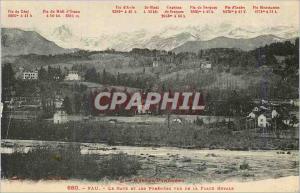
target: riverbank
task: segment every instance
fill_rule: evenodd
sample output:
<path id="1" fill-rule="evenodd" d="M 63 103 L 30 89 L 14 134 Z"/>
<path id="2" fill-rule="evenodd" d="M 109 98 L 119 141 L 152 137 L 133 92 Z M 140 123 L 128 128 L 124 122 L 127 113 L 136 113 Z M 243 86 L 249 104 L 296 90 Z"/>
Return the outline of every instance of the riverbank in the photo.
<path id="1" fill-rule="evenodd" d="M 299 176 L 291 176 L 275 179 L 269 179 L 256 181 L 246 182 L 242 182 L 228 181 L 220 183 L 213 183 L 191 184 L 178 183 L 156 184 L 127 184 L 114 181 L 98 182 L 94 182 L 71 180 L 49 181 L 41 181 L 35 182 L 27 180 L 20 181 L 6 180 L 1 180 L 1 192 L 42 192 L 46 190 L 49 192 L 68 192 L 73 191 L 67 188 L 76 187 L 77 185 L 78 189 L 76 192 L 150 192 L 154 190 L 160 188 L 165 190 L 161 192 L 231 192 L 299 192 Z M 135 187 L 135 191 L 129 189 Z M 142 187 L 144 190 L 138 188 Z M 187 190 L 188 187 L 191 190 Z M 192 190 L 196 188 L 198 190 Z"/>
<path id="2" fill-rule="evenodd" d="M 92 163 L 95 160 L 100 163 L 107 160 L 113 155 L 125 155 L 122 157 L 133 159 L 141 167 L 136 167 L 136 172 L 131 175 L 122 175 L 122 179 L 145 178 L 159 178 L 163 179 L 170 178 L 175 178 L 182 179 L 187 183 L 199 183 L 222 182 L 230 180 L 235 181 L 250 181 L 279 178 L 289 176 L 299 176 L 299 151 L 290 151 L 284 154 L 277 151 L 247 151 L 213 150 L 206 150 L 186 149 L 171 147 L 147 147 L 125 146 L 110 146 L 105 144 L 93 143 L 73 143 L 49 141 L 34 141 L 10 140 L 4 143 L 8 147 L 4 148 L 2 143 L 1 152 L 6 154 L 3 154 L 2 159 L 6 159 L 6 169 L 8 179 L 15 178 L 28 179 L 28 173 L 19 173 L 19 176 L 13 176 L 21 170 L 13 172 L 8 166 L 13 163 L 21 168 L 39 168 L 43 171 L 47 168 L 52 168 L 56 162 L 60 168 L 61 160 L 70 160 L 71 150 L 77 148 L 74 157 L 81 157 L 82 159 L 71 159 L 74 166 L 79 165 L 88 169 L 82 170 L 82 174 L 77 173 L 74 175 L 68 171 L 76 171 L 69 162 L 66 162 L 66 175 L 62 175 L 61 170 L 57 169 L 57 173 L 52 169 L 50 177 L 47 172 L 43 177 L 36 177 L 33 171 L 33 179 L 51 179 L 55 176 L 60 176 L 66 179 L 83 179 L 86 174 L 92 173 L 97 170 L 86 166 L 86 162 L 79 162 L 83 159 L 89 159 Z M 60 158 L 49 161 L 37 158 L 45 156 L 40 154 L 44 148 L 50 149 L 48 157 Z M 96 181 L 105 179 L 98 175 L 94 175 L 89 179 Z M 32 156 L 30 152 L 41 149 Z M 68 150 L 67 154 L 59 152 Z M 115 176 L 118 180 L 119 175 L 117 172 Z M 11 156 L 9 156 L 15 152 L 19 154 Z M 134 162 L 128 161 L 129 165 Z M 115 164 L 123 166 L 125 164 Z M 56 154 L 51 156 L 52 152 Z M 112 168 L 116 165 L 112 164 Z M 93 164 L 88 165 L 93 167 Z M 18 156 L 22 157 L 20 160 Z"/>

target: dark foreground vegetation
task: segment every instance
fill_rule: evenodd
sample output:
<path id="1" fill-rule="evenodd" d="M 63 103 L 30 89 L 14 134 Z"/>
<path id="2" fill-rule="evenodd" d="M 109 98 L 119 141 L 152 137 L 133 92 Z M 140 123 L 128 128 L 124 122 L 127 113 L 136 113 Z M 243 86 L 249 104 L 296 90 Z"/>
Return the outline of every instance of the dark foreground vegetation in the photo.
<path id="1" fill-rule="evenodd" d="M 43 120 L 37 121 L 23 121 L 3 119 L 1 132 L 2 136 L 11 139 L 34 140 L 64 141 L 71 142 L 100 143 L 106 143 L 110 145 L 122 145 L 145 146 L 169 146 L 189 148 L 229 149 L 232 150 L 261 150 L 280 149 L 284 150 L 293 149 L 298 149 L 298 140 L 291 137 L 290 138 L 262 137 L 260 131 L 251 131 L 247 130 L 235 131 L 223 124 L 205 125 L 200 126 L 186 123 L 182 124 L 154 124 L 112 123 L 96 121 L 76 122 L 70 122 L 62 124 L 55 124 Z M 291 133 L 293 131 L 285 131 Z M 267 131 L 270 133 L 273 131 Z M 7 133 L 8 126 L 9 128 Z"/>
<path id="2" fill-rule="evenodd" d="M 121 153 L 120 154 L 102 155 L 85 155 L 80 153 L 80 147 L 76 145 L 57 149 L 41 148 L 34 149 L 25 154 L 22 152 L 17 152 L 10 154 L 1 154 L 2 178 L 15 179 L 26 179 L 39 180 L 43 179 L 48 180 L 73 179 L 85 179 L 94 181 L 99 180 L 105 177 L 109 179 L 117 179 L 121 177 L 129 177 L 136 174 L 138 169 L 140 169 L 141 165 L 136 158 L 136 157 Z"/>

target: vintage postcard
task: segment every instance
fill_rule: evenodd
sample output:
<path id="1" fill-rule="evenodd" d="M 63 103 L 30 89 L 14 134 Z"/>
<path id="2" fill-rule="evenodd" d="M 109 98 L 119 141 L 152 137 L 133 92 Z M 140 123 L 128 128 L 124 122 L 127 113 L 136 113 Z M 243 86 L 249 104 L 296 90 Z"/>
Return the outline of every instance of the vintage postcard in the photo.
<path id="1" fill-rule="evenodd" d="M 160 0 L 156 1 L 144 0 L 59 0 L 55 1 L 3 0 L 1 6 L 1 192 L 299 192 L 299 14 L 300 4 L 298 0 Z"/>

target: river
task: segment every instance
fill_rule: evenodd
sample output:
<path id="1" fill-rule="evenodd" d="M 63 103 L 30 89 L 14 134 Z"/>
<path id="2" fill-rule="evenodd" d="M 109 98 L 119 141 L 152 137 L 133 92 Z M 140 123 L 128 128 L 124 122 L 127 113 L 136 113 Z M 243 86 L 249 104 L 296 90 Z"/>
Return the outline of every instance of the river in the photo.
<path id="1" fill-rule="evenodd" d="M 99 154 L 97 155 L 124 153 L 131 155 L 137 156 L 142 164 L 142 168 L 136 177 L 153 178 L 181 178 L 191 182 L 221 182 L 226 180 L 243 181 L 250 181 L 255 180 L 270 179 L 289 176 L 299 176 L 298 166 L 299 167 L 298 150 L 285 152 L 273 150 L 263 151 L 236 151 L 217 149 L 219 150 L 193 149 L 187 149 L 172 147 L 148 147 L 126 146 L 110 146 L 105 144 L 95 143 L 78 143 L 50 141 L 24 140 L 1 140 L 1 153 L 12 153 L 16 151 L 26 153 L 32 149 L 39 147 L 58 148 L 62 148 L 68 145 L 79 145 L 81 150 L 81 154 Z M 248 166 L 245 168 L 242 166 Z"/>

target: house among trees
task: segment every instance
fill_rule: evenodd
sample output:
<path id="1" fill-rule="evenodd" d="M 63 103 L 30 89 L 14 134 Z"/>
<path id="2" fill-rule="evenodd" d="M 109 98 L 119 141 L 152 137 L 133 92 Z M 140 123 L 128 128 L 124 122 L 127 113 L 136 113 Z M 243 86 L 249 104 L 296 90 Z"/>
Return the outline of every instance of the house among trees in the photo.
<path id="1" fill-rule="evenodd" d="M 53 118 L 54 124 L 60 124 L 68 122 L 68 118 L 66 113 L 63 111 L 56 111 L 58 112 L 54 113 Z"/>
<path id="2" fill-rule="evenodd" d="M 180 118 L 174 118 L 173 120 L 172 118 L 172 123 L 182 124 L 183 122 L 184 121 Z"/>
<path id="3" fill-rule="evenodd" d="M 202 70 L 203 69 L 211 69 L 212 67 L 211 63 L 207 62 L 203 63 L 201 65 Z"/>
<path id="4" fill-rule="evenodd" d="M 271 115 L 272 119 L 278 117 L 280 115 L 278 113 L 274 108 L 271 113 Z"/>
<path id="5" fill-rule="evenodd" d="M 66 77 L 65 76 L 65 80 L 76 81 L 82 80 L 81 79 L 81 78 L 77 72 L 75 71 L 70 71 Z"/>
<path id="6" fill-rule="evenodd" d="M 23 80 L 37 80 L 38 78 L 38 71 L 26 71 L 28 72 L 23 72 L 23 77 L 22 75 Z"/>
<path id="7" fill-rule="evenodd" d="M 257 119 L 258 123 L 258 125 L 257 123 L 258 127 L 262 128 L 266 128 L 266 127 L 270 126 L 269 120 L 272 118 L 269 116 L 266 115 L 268 114 L 262 114 L 260 115 L 259 115 Z"/>
<path id="8" fill-rule="evenodd" d="M 261 107 L 256 107 L 248 114 L 247 119 L 251 120 L 255 120 L 256 124 L 257 122 L 257 127 L 261 128 L 265 128 L 271 126 L 274 119 L 278 118 L 279 117 L 279 113 L 274 109 L 272 111 L 267 108 L 263 106 L 259 106 Z"/>
<path id="9" fill-rule="evenodd" d="M 257 118 L 256 117 L 256 114 L 254 112 L 250 112 L 252 113 L 248 113 L 250 114 L 246 117 L 253 119 Z"/>

